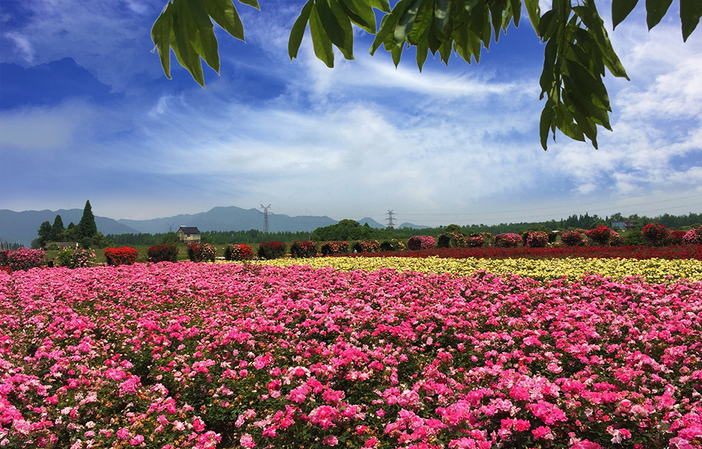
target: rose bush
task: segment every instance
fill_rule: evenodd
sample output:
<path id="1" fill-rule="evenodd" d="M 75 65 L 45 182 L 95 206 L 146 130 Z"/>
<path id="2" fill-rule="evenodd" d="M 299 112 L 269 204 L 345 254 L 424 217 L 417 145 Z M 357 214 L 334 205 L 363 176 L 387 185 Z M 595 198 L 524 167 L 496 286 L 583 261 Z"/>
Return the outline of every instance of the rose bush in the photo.
<path id="1" fill-rule="evenodd" d="M 14 250 L 0 250 L 0 266 L 7 266 L 11 271 L 26 270 L 38 267 L 44 264 L 45 260 L 45 253 L 43 249 L 35 249 L 22 248 Z"/>
<path id="2" fill-rule="evenodd" d="M 651 223 L 646 225 L 642 228 L 641 233 L 648 243 L 654 246 L 660 246 L 666 244 L 668 239 L 670 238 L 670 230 L 665 226 L 658 223 Z"/>
<path id="3" fill-rule="evenodd" d="M 58 266 L 69 268 L 83 268 L 91 266 L 94 264 L 96 256 L 95 252 L 91 249 L 75 248 L 64 248 L 58 252 L 55 262 Z"/>
<path id="4" fill-rule="evenodd" d="M 172 244 L 161 244 L 157 245 L 154 245 L 148 248 L 147 251 L 148 257 L 150 262 L 156 263 L 161 262 L 177 262 L 178 258 L 178 253 L 179 251 L 176 245 Z"/>
<path id="5" fill-rule="evenodd" d="M 702 226 L 695 228 L 691 229 L 685 233 L 682 239 L 682 243 L 690 245 L 691 244 L 702 244 Z"/>
<path id="6" fill-rule="evenodd" d="M 411 236 L 407 241 L 407 248 L 413 251 L 430 249 L 434 247 L 435 241 L 433 236 Z"/>
<path id="7" fill-rule="evenodd" d="M 348 251 L 348 243 L 345 241 L 333 241 L 324 243 L 321 247 L 321 252 L 323 256 L 346 254 Z"/>
<path id="8" fill-rule="evenodd" d="M 611 238 L 613 231 L 609 227 L 602 225 L 598 225 L 598 226 L 585 232 L 588 237 L 597 244 L 604 246 L 608 244 Z"/>
<path id="9" fill-rule="evenodd" d="M 215 261 L 217 249 L 212 245 L 208 243 L 191 243 L 187 245 L 187 247 L 189 260 L 195 262 L 207 262 L 205 261 L 213 262 Z"/>
<path id="10" fill-rule="evenodd" d="M 230 244 L 225 248 L 224 255 L 224 259 L 231 261 L 248 261 L 254 259 L 254 254 L 252 249 L 249 245 L 245 244 Z"/>
<path id="11" fill-rule="evenodd" d="M 123 246 L 125 247 L 109 248 L 105 248 L 104 253 L 106 260 L 107 265 L 115 266 L 120 265 L 131 265 L 135 263 L 138 256 L 138 250 L 135 248 L 129 247 Z"/>
<path id="12" fill-rule="evenodd" d="M 524 239 L 525 246 L 532 248 L 544 248 L 549 242 L 549 236 L 547 232 L 541 231 L 530 231 L 524 234 Z"/>
<path id="13" fill-rule="evenodd" d="M 512 233 L 506 233 L 502 234 L 498 234 L 494 236 L 494 246 L 502 248 L 511 248 L 515 247 L 520 246 L 522 242 L 522 238 L 518 234 Z"/>
<path id="14" fill-rule="evenodd" d="M 257 254 L 260 258 L 267 259 L 274 259 L 285 256 L 286 247 L 285 243 L 281 242 L 274 241 L 272 242 L 264 242 L 260 243 L 258 249 Z"/>
<path id="15" fill-rule="evenodd" d="M 298 258 L 305 258 L 316 257 L 317 253 L 317 247 L 315 242 L 311 241 L 296 241 L 291 244 L 290 249 L 290 253 L 291 257 Z"/>
<path id="16" fill-rule="evenodd" d="M 560 234 L 561 240 L 565 245 L 570 247 L 583 246 L 587 246 L 588 242 L 587 236 L 582 232 L 578 230 L 573 230 L 569 231 L 565 231 Z"/>

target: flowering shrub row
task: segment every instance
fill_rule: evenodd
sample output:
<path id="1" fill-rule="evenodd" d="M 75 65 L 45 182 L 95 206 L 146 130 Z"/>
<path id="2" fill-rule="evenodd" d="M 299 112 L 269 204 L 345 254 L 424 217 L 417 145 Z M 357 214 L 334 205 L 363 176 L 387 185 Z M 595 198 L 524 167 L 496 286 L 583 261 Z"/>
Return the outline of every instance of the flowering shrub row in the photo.
<path id="1" fill-rule="evenodd" d="M 231 261 L 245 261 L 252 260 L 254 256 L 252 249 L 249 245 L 243 244 L 231 244 L 226 247 L 224 253 L 224 259 Z"/>
<path id="2" fill-rule="evenodd" d="M 702 244 L 702 226 L 692 229 L 686 232 L 682 238 L 682 244 Z"/>
<path id="3" fill-rule="evenodd" d="M 522 242 L 522 238 L 518 234 L 512 233 L 506 233 L 504 234 L 499 234 L 495 235 L 494 239 L 494 243 L 496 247 L 503 248 L 511 248 L 519 246 Z"/>
<path id="4" fill-rule="evenodd" d="M 264 242 L 260 243 L 258 248 L 257 255 L 264 259 L 273 259 L 281 257 L 285 254 L 286 247 L 284 242 L 275 242 Z"/>
<path id="5" fill-rule="evenodd" d="M 107 265 L 113 266 L 122 265 L 131 265 L 135 263 L 138 256 L 138 251 L 136 248 L 126 247 L 105 248 L 104 253 L 106 260 Z"/>
<path id="6" fill-rule="evenodd" d="M 530 231 L 525 233 L 523 238 L 525 246 L 532 248 L 544 248 L 549 242 L 549 237 L 547 232 L 541 231 Z"/>
<path id="7" fill-rule="evenodd" d="M 43 249 L 33 249 L 21 248 L 14 250 L 0 250 L 0 266 L 7 266 L 11 271 L 26 270 L 41 266 L 45 261 L 45 253 Z"/>
<path id="8" fill-rule="evenodd" d="M 216 248 L 212 245 L 208 243 L 191 243 L 187 245 L 188 252 L 188 256 L 191 261 L 196 262 L 206 262 L 204 261 L 214 262 L 216 255 Z"/>
<path id="9" fill-rule="evenodd" d="M 150 262 L 156 263 L 161 262 L 177 262 L 178 258 L 178 253 L 179 251 L 176 245 L 170 244 L 162 244 L 160 245 L 153 245 L 147 249 L 147 254 Z"/>
<path id="10" fill-rule="evenodd" d="M 3 314 L 0 378 L 0 440 L 8 447 L 213 447 L 221 440 L 223 447 L 480 448 L 510 447 L 519 448 L 699 447 L 702 424 L 702 282 L 681 281 L 655 285 L 632 279 L 621 282 L 595 276 L 543 283 L 525 278 L 478 273 L 465 277 L 380 270 L 374 272 L 229 264 L 139 264 L 115 269 L 101 267 L 79 270 L 36 270 L 0 276 L 0 298 Z M 326 258 L 361 263 L 371 258 Z"/>
<path id="11" fill-rule="evenodd" d="M 641 232 L 643 236 L 648 242 L 650 244 L 654 246 L 659 246 L 664 244 L 670 237 L 670 230 L 665 226 L 658 223 L 651 223 L 644 226 Z"/>
<path id="12" fill-rule="evenodd" d="M 291 257 L 298 258 L 304 258 L 315 257 L 317 254 L 317 250 L 316 243 L 312 241 L 294 241 L 290 247 L 290 251 Z"/>

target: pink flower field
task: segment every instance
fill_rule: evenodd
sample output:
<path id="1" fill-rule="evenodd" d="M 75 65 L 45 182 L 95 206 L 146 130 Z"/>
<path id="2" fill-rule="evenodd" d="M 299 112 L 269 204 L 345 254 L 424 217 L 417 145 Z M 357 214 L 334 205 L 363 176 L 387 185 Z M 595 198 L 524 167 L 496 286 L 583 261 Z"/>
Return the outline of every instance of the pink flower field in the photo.
<path id="1" fill-rule="evenodd" d="M 468 277 L 398 272 L 391 270 L 343 272 L 327 269 L 166 262 L 69 270 L 62 268 L 0 273 L 0 447 L 101 448 L 245 447 L 274 448 L 694 448 L 702 446 L 702 283 L 682 280 L 652 286 L 637 278 L 619 281 L 593 276 L 574 281 L 539 282 L 531 279 L 478 273 Z"/>

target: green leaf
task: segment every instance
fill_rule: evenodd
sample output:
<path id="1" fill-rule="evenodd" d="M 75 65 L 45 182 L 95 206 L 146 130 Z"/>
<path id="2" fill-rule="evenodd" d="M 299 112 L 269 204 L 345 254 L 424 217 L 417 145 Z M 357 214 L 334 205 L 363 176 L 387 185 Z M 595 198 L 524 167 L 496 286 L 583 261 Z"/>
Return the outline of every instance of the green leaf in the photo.
<path id="1" fill-rule="evenodd" d="M 343 51 L 348 50 L 346 40 L 345 32 L 340 23 L 337 17 L 332 10 L 329 1 L 336 3 L 336 0 L 316 0 L 315 2 L 316 10 L 320 19 L 320 22 L 326 34 L 333 44 L 335 45 Z"/>
<path id="2" fill-rule="evenodd" d="M 363 0 L 340 0 L 339 4 L 345 13 L 355 24 L 363 29 L 370 34 L 375 34 L 376 30 L 376 25 L 375 14 L 371 7 L 366 4 Z"/>
<path id="3" fill-rule="evenodd" d="M 209 16 L 204 7 L 202 0 L 187 0 L 186 3 L 190 13 L 187 21 L 189 33 L 189 37 L 190 42 L 197 54 L 203 58 L 208 65 L 218 73 L 220 64 L 218 49 L 218 42 L 215 36 L 213 26 Z M 199 57 L 196 62 L 199 64 Z M 184 8 L 183 11 L 188 11 Z"/>
<path id="4" fill-rule="evenodd" d="M 680 14 L 682 25 L 683 40 L 686 41 L 687 39 L 697 26 L 702 16 L 702 1 L 698 0 L 680 0 Z"/>
<path id="5" fill-rule="evenodd" d="M 638 0 L 612 0 L 612 17 L 613 29 L 616 29 L 616 26 L 620 24 L 631 12 L 634 8 L 638 2 Z"/>
<path id="6" fill-rule="evenodd" d="M 312 6 L 310 13 L 309 23 L 310 29 L 310 33 L 312 38 L 315 55 L 326 64 L 328 68 L 333 68 L 334 64 L 334 58 L 332 42 L 326 34 L 317 10 L 316 4 Z"/>
<path id="7" fill-rule="evenodd" d="M 545 105 L 540 118 L 540 125 L 539 123 L 541 145 L 544 150 L 547 150 L 547 144 L 549 133 L 549 131 L 555 128 L 553 124 L 554 119 L 555 115 L 553 107 L 553 103 L 549 99 Z M 555 133 L 554 135 L 554 142 L 555 140 Z"/>
<path id="8" fill-rule="evenodd" d="M 431 26 L 433 19 L 433 12 L 434 0 L 427 1 L 423 1 L 413 25 L 412 29 L 407 36 L 407 41 L 413 45 L 417 45 L 426 40 L 431 30 Z"/>
<path id="9" fill-rule="evenodd" d="M 369 6 L 377 9 L 386 13 L 390 13 L 391 12 L 391 8 L 389 4 L 389 0 L 361 0 L 364 2 Z"/>
<path id="10" fill-rule="evenodd" d="M 420 73 L 427 58 L 429 49 L 428 50 L 428 45 L 426 41 L 422 41 L 418 43 L 416 50 L 416 60 Z"/>
<path id="11" fill-rule="evenodd" d="M 391 53 L 394 64 L 397 69 L 398 64 L 399 65 L 404 45 L 399 45 L 392 50 Z"/>
<path id="12" fill-rule="evenodd" d="M 672 0 L 646 0 L 647 20 L 647 24 L 649 30 L 656 26 L 662 19 L 671 5 Z"/>
<path id="13" fill-rule="evenodd" d="M 395 6 L 392 12 L 383 17 L 380 28 L 371 46 L 370 53 L 372 56 L 378 48 L 385 43 L 386 50 L 391 51 L 396 45 L 391 45 L 391 48 L 387 48 L 391 41 L 386 42 L 390 36 L 391 40 L 395 30 L 395 28 L 404 12 L 414 0 L 400 0 Z"/>
<path id="14" fill-rule="evenodd" d="M 333 14 L 343 33 L 343 38 L 342 45 L 338 46 L 339 49 L 347 60 L 354 60 L 353 51 L 353 47 L 354 39 L 353 28 L 350 20 L 339 4 L 339 0 L 328 0 Z M 316 0 L 319 2 L 324 0 Z"/>
<path id="15" fill-rule="evenodd" d="M 192 42 L 197 40 L 197 26 L 195 22 L 192 18 L 187 4 L 187 0 L 174 0 L 173 3 L 174 10 L 172 15 L 173 19 L 174 45 L 172 45 L 179 61 L 191 74 L 195 80 L 199 84 L 204 88 L 204 79 L 200 59 L 200 55 L 193 46 Z"/>
<path id="16" fill-rule="evenodd" d="M 152 39 L 157 48 L 161 63 L 165 76 L 169 79 L 171 79 L 170 70 L 170 39 L 173 27 L 171 13 L 172 4 L 169 2 L 164 8 L 152 27 L 151 34 Z"/>
<path id="17" fill-rule="evenodd" d="M 520 23 L 522 6 L 521 0 L 510 0 L 511 10 L 511 12 L 514 18 L 514 23 L 516 27 L 518 27 Z"/>
<path id="18" fill-rule="evenodd" d="M 244 34 L 244 28 L 239 16 L 231 0 L 203 0 L 206 12 L 211 16 L 213 20 L 231 35 L 236 38 L 245 41 Z"/>
<path id="19" fill-rule="evenodd" d="M 506 0 L 494 0 L 488 4 L 490 10 L 493 27 L 495 33 L 494 37 L 496 42 L 498 42 L 500 33 L 500 29 L 502 24 L 502 17 L 503 13 L 506 8 Z"/>
<path id="20" fill-rule="evenodd" d="M 532 27 L 539 37 L 543 36 L 539 33 L 540 27 L 540 23 L 539 25 L 541 15 L 539 3 L 539 0 L 524 0 L 524 4 L 526 8 Z"/>
<path id="21" fill-rule="evenodd" d="M 441 42 L 446 38 L 447 34 L 446 29 L 449 19 L 449 0 L 435 0 L 434 9 L 434 25 L 433 27 L 437 37 Z"/>
<path id="22" fill-rule="evenodd" d="M 309 21 L 310 13 L 314 5 L 314 0 L 308 0 L 302 9 L 300 15 L 296 20 L 291 30 L 288 45 L 288 54 L 291 59 L 296 58 L 307 26 L 307 22 Z"/>
<path id="23" fill-rule="evenodd" d="M 260 11 L 260 7 L 258 3 L 258 0 L 238 0 L 240 3 L 245 4 L 251 6 Z"/>
<path id="24" fill-rule="evenodd" d="M 424 0 L 413 0 L 412 4 L 408 7 L 402 15 L 393 33 L 394 40 L 399 44 L 403 43 L 412 29 L 420 7 Z"/>

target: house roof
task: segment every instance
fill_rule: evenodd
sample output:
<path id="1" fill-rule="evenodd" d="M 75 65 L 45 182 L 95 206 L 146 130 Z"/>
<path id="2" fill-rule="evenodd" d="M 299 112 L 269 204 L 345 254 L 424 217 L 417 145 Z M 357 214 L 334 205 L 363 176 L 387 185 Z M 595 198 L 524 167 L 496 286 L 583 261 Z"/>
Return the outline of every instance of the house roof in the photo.
<path id="1" fill-rule="evenodd" d="M 182 226 L 177 230 L 180 231 L 181 231 L 186 234 L 200 234 L 200 232 L 198 228 L 196 227 L 186 227 Z"/>

